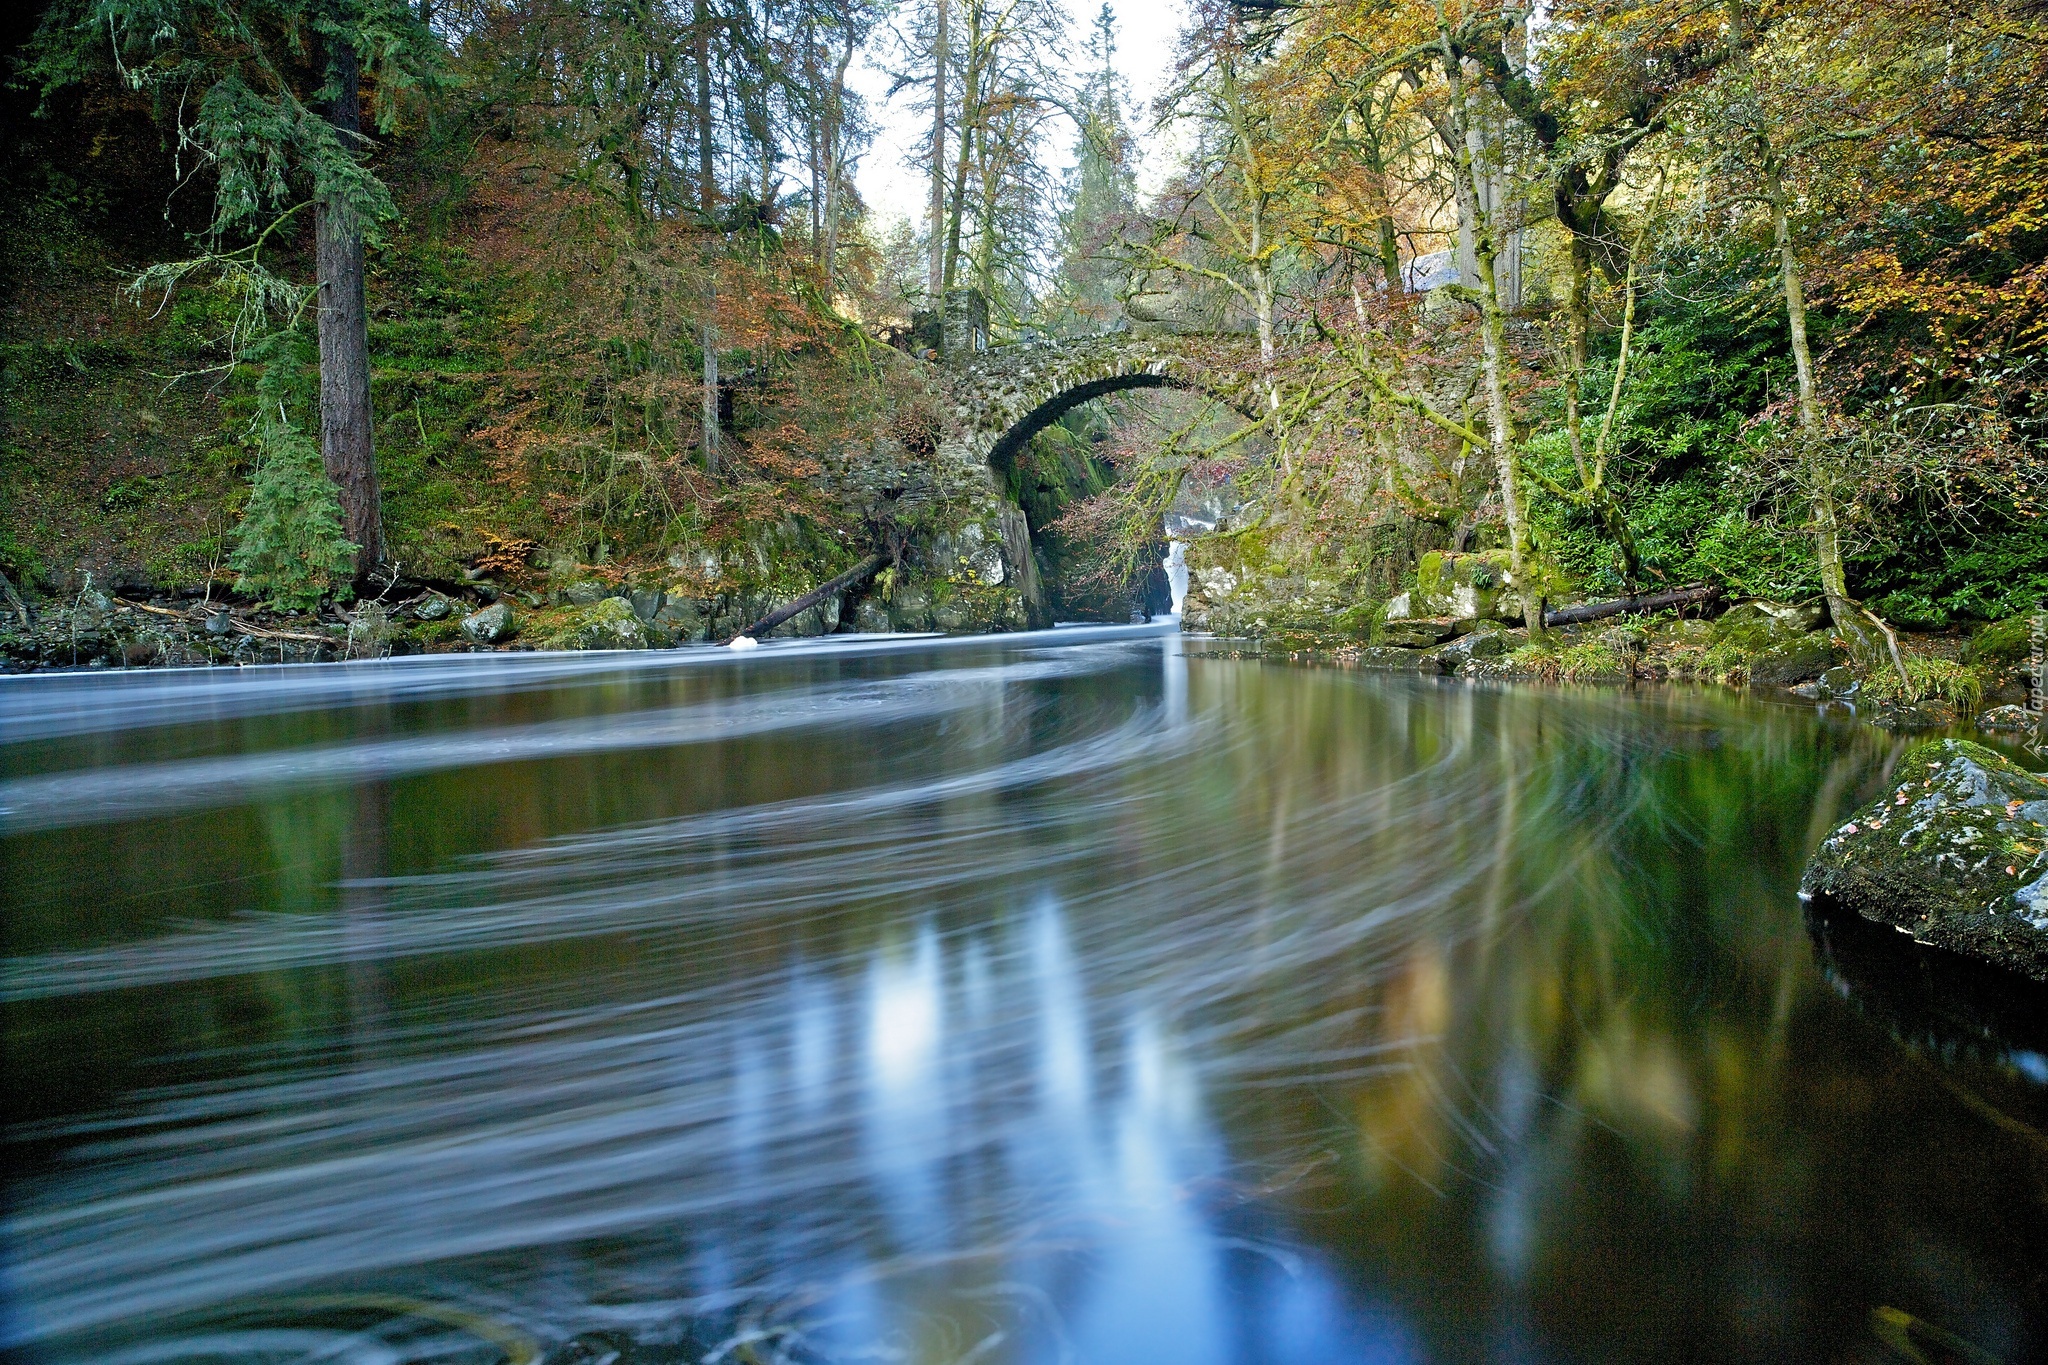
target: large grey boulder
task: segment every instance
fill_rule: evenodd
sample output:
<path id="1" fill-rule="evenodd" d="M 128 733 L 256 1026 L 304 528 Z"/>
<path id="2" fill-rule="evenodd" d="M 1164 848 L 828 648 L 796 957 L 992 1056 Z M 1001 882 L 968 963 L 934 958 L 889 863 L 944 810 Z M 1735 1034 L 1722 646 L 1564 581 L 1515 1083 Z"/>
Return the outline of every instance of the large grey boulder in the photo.
<path id="1" fill-rule="evenodd" d="M 1508 651 L 1508 639 L 1503 632 L 1492 628 L 1476 631 L 1453 640 L 1434 651 L 1439 667 L 1446 673 L 1454 672 L 1462 665 L 1474 659 L 1484 660 L 1502 658 Z"/>
<path id="2" fill-rule="evenodd" d="M 2048 984 L 2048 782 L 1988 749 L 1965 741 L 1944 739 L 1916 747 L 1900 760 L 1891 789 L 1833 832 L 1811 857 L 1801 895 L 1825 897 L 1867 919 L 1895 927 L 1920 942 L 1986 961 Z"/>
<path id="3" fill-rule="evenodd" d="M 502 600 L 465 617 L 461 624 L 462 633 L 473 642 L 481 644 L 494 644 L 508 639 L 516 632 L 517 624 L 511 605 Z"/>

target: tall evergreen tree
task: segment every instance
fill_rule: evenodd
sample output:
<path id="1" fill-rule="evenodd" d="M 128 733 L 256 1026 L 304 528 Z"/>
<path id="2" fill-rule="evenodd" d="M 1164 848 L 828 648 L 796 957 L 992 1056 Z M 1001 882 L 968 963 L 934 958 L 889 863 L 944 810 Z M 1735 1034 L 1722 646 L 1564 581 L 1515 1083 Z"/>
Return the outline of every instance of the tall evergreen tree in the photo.
<path id="1" fill-rule="evenodd" d="M 1116 244 L 1138 209 L 1133 138 L 1125 117 L 1125 91 L 1114 65 L 1116 43 L 1114 10 L 1105 1 L 1094 22 L 1089 44 L 1093 65 L 1077 111 L 1080 123 L 1074 166 L 1068 178 L 1065 210 L 1061 217 L 1061 276 L 1059 293 L 1051 321 L 1057 330 L 1085 333 L 1105 330 L 1117 316 L 1127 269 Z"/>
<path id="2" fill-rule="evenodd" d="M 339 488 L 345 534 L 355 543 L 358 578 L 384 562 L 379 488 L 372 441 L 364 277 L 364 232 L 394 212 L 387 190 L 367 164 L 364 108 L 379 131 L 392 131 L 403 95 L 434 80 L 443 54 L 439 42 L 403 0 L 60 0 L 45 17 L 37 36 L 31 70 L 48 92 L 111 68 L 130 88 L 152 94 L 175 133 L 181 174 L 193 168 L 211 177 L 215 195 L 206 252 L 220 253 L 265 236 L 284 217 L 310 203 L 315 214 L 321 452 L 326 472 Z M 251 253 L 245 267 L 264 279 L 264 265 Z"/>

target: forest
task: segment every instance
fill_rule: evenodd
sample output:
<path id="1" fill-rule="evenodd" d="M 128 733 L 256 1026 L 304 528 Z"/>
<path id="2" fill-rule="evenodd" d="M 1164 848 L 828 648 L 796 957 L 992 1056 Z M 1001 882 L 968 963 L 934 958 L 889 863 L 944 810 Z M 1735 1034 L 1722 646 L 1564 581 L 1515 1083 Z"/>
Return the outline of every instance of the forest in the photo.
<path id="1" fill-rule="evenodd" d="M 1506 624 L 1523 673 L 1598 676 L 1642 640 L 1545 639 L 1552 612 L 1620 598 L 1763 602 L 1762 627 L 1824 625 L 1827 666 L 1960 704 L 2010 685 L 2048 581 L 2041 376 L 2048 286 L 2048 9 L 2032 0 L 1491 0 L 1202 0 L 1188 11 L 1160 97 L 1140 107 L 1118 70 L 1112 9 L 1083 24 L 1051 0 L 253 0 L 59 0 L 10 22 L 3 153 L 6 427 L 0 537 L 13 664 L 119 664 L 483 647 L 598 647 L 728 640 L 778 605 L 802 604 L 790 631 L 1004 629 L 1165 609 L 1157 565 L 1170 537 L 1184 542 L 1192 624 L 1355 658 L 1461 635 L 1470 616 Z M 1067 411 L 993 466 L 962 456 L 953 398 L 976 363 L 1111 335 L 1254 376 L 1258 401 L 1233 409 L 1188 385 L 1112 395 Z M 922 203 L 867 204 L 854 174 L 888 117 L 916 119 Z M 1687 675 L 1767 674 L 1726 640 L 1678 632 Z M 886 108 L 849 78 L 858 62 L 888 73 Z"/>

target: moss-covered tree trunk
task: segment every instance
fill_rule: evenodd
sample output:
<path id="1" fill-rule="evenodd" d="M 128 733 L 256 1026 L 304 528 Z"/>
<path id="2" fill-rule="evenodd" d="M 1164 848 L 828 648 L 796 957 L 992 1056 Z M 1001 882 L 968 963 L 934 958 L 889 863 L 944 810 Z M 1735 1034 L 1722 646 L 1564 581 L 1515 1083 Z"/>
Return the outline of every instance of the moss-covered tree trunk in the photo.
<path id="1" fill-rule="evenodd" d="M 387 561 L 381 521 L 381 496 L 374 451 L 367 338 L 364 247 L 360 220 L 355 208 L 334 192 L 326 192 L 316 201 L 316 252 L 319 289 L 318 329 L 321 452 L 325 471 L 338 489 L 346 537 L 357 545 L 354 574 L 361 580 Z M 337 90 L 328 115 L 346 147 L 354 152 L 361 140 L 358 57 L 347 41 L 333 40 L 330 45 L 330 74 Z"/>
<path id="2" fill-rule="evenodd" d="M 1780 258 L 1781 280 L 1798 388 L 1798 415 L 1811 492 L 1817 566 L 1823 593 L 1833 625 L 1865 668 L 1877 666 L 1882 656 L 1873 620 L 1848 593 L 1841 543 L 1840 516 L 1832 485 L 1835 471 L 1828 469 L 1817 447 L 1821 417 L 1808 336 L 1807 315 L 1799 258 L 1791 235 L 1787 202 L 1788 191 L 1775 157 L 1765 152 L 1765 186 L 1772 219 L 1774 242 Z"/>
<path id="3" fill-rule="evenodd" d="M 1518 460 L 1506 387 L 1509 358 L 1506 336 L 1507 313 L 1501 301 L 1497 268 L 1500 240 L 1499 208 L 1485 205 L 1480 196 L 1478 154 L 1487 143 L 1477 125 L 1462 61 L 1445 33 L 1443 45 L 1443 65 L 1450 96 L 1451 121 L 1445 139 L 1452 154 L 1454 187 L 1462 232 L 1468 233 L 1478 280 L 1476 289 L 1467 282 L 1463 293 L 1480 311 L 1481 364 L 1489 448 L 1493 456 L 1504 518 L 1508 531 L 1511 571 L 1531 640 L 1541 637 L 1544 628 L 1542 598 L 1534 582 L 1536 562 L 1517 477 Z"/>

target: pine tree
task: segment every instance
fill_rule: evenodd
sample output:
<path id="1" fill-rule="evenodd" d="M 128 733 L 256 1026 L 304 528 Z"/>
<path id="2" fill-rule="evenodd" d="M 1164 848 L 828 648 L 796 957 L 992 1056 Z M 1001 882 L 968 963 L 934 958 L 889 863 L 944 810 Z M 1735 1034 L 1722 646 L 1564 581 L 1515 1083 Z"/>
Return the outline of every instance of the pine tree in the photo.
<path id="1" fill-rule="evenodd" d="M 366 164 L 365 105 L 380 132 L 392 131 L 404 95 L 436 81 L 442 46 L 404 0 L 59 0 L 44 17 L 35 41 L 30 71 L 48 93 L 108 67 L 132 89 L 153 94 L 174 132 L 183 172 L 194 157 L 214 180 L 215 196 L 210 230 L 200 265 L 232 258 L 242 275 L 265 272 L 255 249 L 295 210 L 311 204 L 315 220 L 320 361 L 320 454 L 338 489 L 346 528 L 358 550 L 353 575 L 361 577 L 383 562 L 380 496 L 373 449 L 364 289 L 364 234 L 394 213 L 387 190 Z"/>
<path id="2" fill-rule="evenodd" d="M 1062 248 L 1061 289 L 1053 320 L 1056 330 L 1084 333 L 1106 331 L 1118 313 L 1127 266 L 1114 246 L 1137 210 L 1136 176 L 1132 165 L 1133 139 L 1124 117 L 1124 87 L 1114 68 L 1115 18 L 1110 5 L 1104 2 L 1095 21 L 1089 47 L 1094 66 L 1083 94 L 1075 165 L 1068 178 L 1067 207 L 1061 218 Z"/>
<path id="3" fill-rule="evenodd" d="M 359 548 L 343 531 L 343 511 L 336 487 L 324 470 L 319 450 L 288 412 L 306 374 L 298 336 L 286 331 L 267 338 L 254 352 L 265 363 L 257 387 L 257 412 L 252 427 L 258 453 L 237 546 L 229 562 L 238 574 L 237 591 L 287 609 L 310 610 L 329 594 L 347 595 Z"/>

